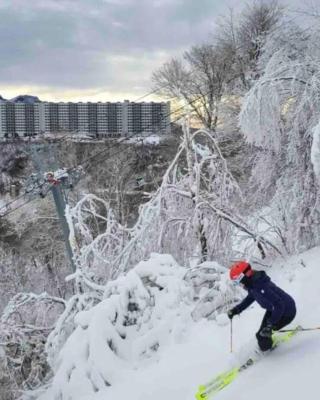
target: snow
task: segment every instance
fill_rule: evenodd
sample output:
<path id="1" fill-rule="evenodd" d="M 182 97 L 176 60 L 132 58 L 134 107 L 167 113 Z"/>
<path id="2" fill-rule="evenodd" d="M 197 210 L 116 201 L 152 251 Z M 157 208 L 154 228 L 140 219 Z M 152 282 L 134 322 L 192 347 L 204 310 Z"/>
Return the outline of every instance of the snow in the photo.
<path id="1" fill-rule="evenodd" d="M 2 199 L 0 199 L 0 211 L 3 209 L 4 212 L 6 207 L 6 202 Z"/>
<path id="2" fill-rule="evenodd" d="M 315 128 L 313 130 L 313 138 L 311 150 L 311 162 L 312 162 L 315 174 L 318 178 L 319 180 L 320 176 L 320 121 Z"/>
<path id="3" fill-rule="evenodd" d="M 126 279 L 131 282 L 131 288 L 141 284 L 141 278 L 157 279 L 154 282 L 167 287 L 156 294 L 158 307 L 153 313 L 153 323 L 162 319 L 165 323 L 165 338 L 157 352 L 147 358 L 141 359 L 134 357 L 134 363 L 125 362 L 125 355 L 112 360 L 104 358 L 105 345 L 103 341 L 103 333 L 106 328 L 106 300 L 88 312 L 82 314 L 78 320 L 79 326 L 75 334 L 69 338 L 67 344 L 70 349 L 67 359 L 62 357 L 66 352 L 65 348 L 60 355 L 60 365 L 83 358 L 87 347 L 86 339 L 90 334 L 95 345 L 94 353 L 96 358 L 91 358 L 85 369 L 76 369 L 72 385 L 68 385 L 68 395 L 62 398 L 82 400 L 143 400 L 147 399 L 158 400 L 193 400 L 198 385 L 238 363 L 251 352 L 255 345 L 255 334 L 261 322 L 263 311 L 258 305 L 254 305 L 233 320 L 233 345 L 234 353 L 230 354 L 230 324 L 225 314 L 221 314 L 216 320 L 201 319 L 198 323 L 187 317 L 190 310 L 189 293 L 187 286 L 181 287 L 179 280 L 183 271 L 169 255 L 162 259 L 160 255 L 153 254 L 151 260 L 142 262 L 114 285 L 109 284 L 109 291 L 119 291 L 121 301 L 126 301 L 121 294 Z M 221 391 L 215 398 L 221 400 L 256 400 L 285 399 L 296 400 L 317 398 L 320 351 L 320 331 L 300 332 L 288 343 L 282 344 L 277 350 L 263 358 L 237 378 L 232 384 Z M 291 294 L 296 300 L 298 312 L 295 320 L 292 325 L 300 324 L 305 327 L 311 327 L 319 325 L 320 308 L 318 274 L 320 251 L 319 247 L 287 259 L 279 259 L 268 272 L 275 282 Z M 113 381 L 112 385 L 96 392 L 88 386 L 88 374 L 94 372 L 93 366 L 100 364 L 99 368 L 107 370 Z M 40 400 L 54 400 L 52 393 L 48 392 Z M 138 341 L 131 341 L 132 346 L 131 351 L 135 354 Z M 67 385 L 62 375 L 61 380 L 57 380 L 56 385 Z M 170 322 L 172 328 L 180 326 L 169 335 Z M 80 332 L 80 325 L 87 328 Z M 184 303 L 183 294 L 187 297 Z M 144 342 L 141 336 L 140 345 Z M 142 303 L 146 300 L 140 297 Z"/>
<path id="4" fill-rule="evenodd" d="M 309 332 L 301 332 L 288 343 L 280 346 L 277 350 L 258 362 L 255 366 L 249 369 L 219 395 L 219 400 L 235 399 L 240 400 L 253 400 L 257 398 L 261 400 L 266 400 L 271 398 L 297 400 L 302 398 L 311 399 L 318 399 L 318 383 L 320 349 L 319 345 L 320 337 L 320 331 L 313 331 Z M 318 261 L 320 257 L 320 249 L 316 248 L 303 254 L 299 257 L 292 257 L 283 268 L 273 274 L 275 280 L 292 294 L 296 300 L 298 311 L 297 316 L 293 324 L 300 324 L 305 327 L 319 326 L 319 311 L 320 311 L 318 282 L 316 278 L 318 271 Z M 240 330 L 239 345 L 244 343 L 246 330 L 243 326 L 247 322 L 252 322 L 254 318 L 249 312 L 238 320 L 234 330 Z"/>
<path id="5" fill-rule="evenodd" d="M 126 140 L 126 143 L 141 145 L 159 145 L 161 140 L 161 138 L 159 135 L 155 134 L 151 134 L 146 135 L 138 135 Z M 123 141 L 123 139 L 120 139 L 120 141 Z"/>

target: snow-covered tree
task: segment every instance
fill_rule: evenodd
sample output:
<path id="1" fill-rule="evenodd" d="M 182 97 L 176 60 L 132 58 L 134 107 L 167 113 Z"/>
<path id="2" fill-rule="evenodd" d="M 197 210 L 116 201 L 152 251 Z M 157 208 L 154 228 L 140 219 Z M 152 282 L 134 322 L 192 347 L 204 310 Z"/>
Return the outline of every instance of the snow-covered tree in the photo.
<path id="1" fill-rule="evenodd" d="M 219 116 L 219 109 L 224 90 L 225 85 L 229 78 L 229 72 L 231 69 L 232 61 L 227 54 L 221 54 L 215 46 L 210 44 L 205 44 L 201 46 L 195 46 L 184 54 L 183 61 L 174 58 L 153 74 L 153 80 L 156 87 L 169 97 L 182 98 L 189 103 L 196 118 L 209 130 L 216 130 Z"/>
<path id="2" fill-rule="evenodd" d="M 171 253 L 181 265 L 190 266 L 206 260 L 228 263 L 231 259 L 241 255 L 233 249 L 233 239 L 239 231 L 251 239 L 252 244 L 260 250 L 260 256 L 265 257 L 267 248 L 277 251 L 276 247 L 248 224 L 241 216 L 242 197 L 240 188 L 231 173 L 216 141 L 208 130 L 199 130 L 191 134 L 187 123 L 184 127 L 184 137 L 176 155 L 164 176 L 161 186 L 148 203 L 141 206 L 138 220 L 132 228 L 123 227 L 118 221 L 111 208 L 109 203 L 92 195 L 86 195 L 73 209 L 68 210 L 70 229 L 74 232 L 71 241 L 75 243 L 75 254 L 77 254 L 78 274 L 88 288 L 94 289 L 101 285 L 127 271 L 143 259 L 147 259 L 152 252 Z"/>
<path id="3" fill-rule="evenodd" d="M 250 6 L 246 5 L 244 11 L 237 15 L 230 14 L 229 18 L 223 19 L 208 43 L 193 46 L 190 50 L 186 51 L 181 59 L 174 58 L 167 62 L 152 75 L 155 88 L 170 99 L 183 100 L 191 105 L 193 116 L 207 129 L 215 132 L 224 119 L 223 108 L 230 99 L 230 95 L 242 96 L 259 76 L 257 68 L 257 64 L 261 54 L 261 50 L 269 33 L 278 27 L 282 14 L 282 9 L 276 1 L 268 2 L 256 2 Z"/>
<path id="4" fill-rule="evenodd" d="M 304 31 L 293 25 L 285 25 L 280 33 L 271 35 L 265 47 L 260 66 L 262 75 L 247 95 L 240 116 L 241 128 L 248 141 L 261 149 L 255 163 L 252 175 L 252 182 L 254 190 L 250 195 L 250 201 L 255 201 L 257 194 L 261 205 L 272 199 L 273 208 L 278 215 L 279 226 L 288 243 L 288 250 L 292 251 L 317 244 L 320 238 L 319 225 L 319 186 L 315 179 L 311 156 L 313 137 L 318 138 L 314 130 L 319 121 L 319 108 L 320 72 L 319 68 L 320 52 L 316 44 L 320 34 L 316 31 Z"/>
<path id="5" fill-rule="evenodd" d="M 49 333 L 52 329 L 57 317 L 65 307 L 65 303 L 63 299 L 52 297 L 45 293 L 38 295 L 31 293 L 18 293 L 10 300 L 3 313 L 0 320 L 0 374 L 3 378 L 4 395 L 6 392 L 5 383 L 11 390 L 20 391 L 21 389 L 28 390 L 35 389 L 43 384 L 50 375 L 50 368 L 47 362 L 45 351 L 45 344 Z"/>
<path id="6" fill-rule="evenodd" d="M 250 6 L 248 3 L 241 13 L 237 14 L 231 9 L 229 14 L 218 21 L 218 28 L 214 35 L 220 54 L 227 54 L 232 61 L 230 76 L 227 85 L 227 94 L 243 95 L 249 90 L 259 76 L 258 64 L 262 50 L 269 34 L 277 30 L 280 24 L 283 13 L 283 9 L 277 1 L 262 1 L 258 2 L 253 2 Z"/>

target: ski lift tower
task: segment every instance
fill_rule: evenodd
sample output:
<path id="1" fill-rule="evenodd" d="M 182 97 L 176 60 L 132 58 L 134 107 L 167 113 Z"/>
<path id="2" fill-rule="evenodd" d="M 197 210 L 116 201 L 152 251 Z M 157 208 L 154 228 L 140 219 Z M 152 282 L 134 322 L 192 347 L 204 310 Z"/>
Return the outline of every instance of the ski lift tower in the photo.
<path id="1" fill-rule="evenodd" d="M 26 185 L 26 194 L 39 196 L 45 198 L 49 192 L 51 192 L 55 203 L 56 211 L 58 215 L 63 232 L 67 255 L 73 272 L 75 272 L 76 268 L 73 251 L 74 246 L 70 242 L 70 230 L 65 213 L 68 200 L 68 192 L 73 188 L 80 178 L 82 172 L 82 168 L 62 169 L 58 169 L 57 164 L 57 158 L 55 152 L 54 143 L 45 143 L 32 143 L 29 150 L 35 168 L 37 172 L 30 175 Z"/>

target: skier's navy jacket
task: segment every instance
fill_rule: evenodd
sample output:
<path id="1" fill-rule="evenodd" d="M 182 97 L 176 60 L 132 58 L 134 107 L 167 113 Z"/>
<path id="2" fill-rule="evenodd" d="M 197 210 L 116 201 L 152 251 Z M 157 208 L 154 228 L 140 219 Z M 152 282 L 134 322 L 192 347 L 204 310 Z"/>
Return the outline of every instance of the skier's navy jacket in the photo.
<path id="1" fill-rule="evenodd" d="M 271 321 L 272 325 L 276 325 L 279 320 L 284 316 L 288 316 L 289 317 L 295 315 L 296 311 L 295 303 L 292 297 L 273 283 L 268 275 L 263 271 L 254 271 L 254 275 L 245 281 L 245 288 L 248 292 L 247 296 L 241 303 L 234 307 L 234 311 L 239 314 L 251 305 L 255 300 L 263 308 L 267 310 L 271 313 Z"/>

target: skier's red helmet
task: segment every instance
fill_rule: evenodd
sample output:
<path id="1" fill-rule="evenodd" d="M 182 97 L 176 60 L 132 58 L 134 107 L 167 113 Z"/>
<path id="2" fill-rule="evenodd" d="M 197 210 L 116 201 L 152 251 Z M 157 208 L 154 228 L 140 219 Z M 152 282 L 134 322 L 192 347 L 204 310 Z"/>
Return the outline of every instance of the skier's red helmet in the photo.
<path id="1" fill-rule="evenodd" d="M 245 276 L 249 277 L 252 276 L 253 272 L 251 266 L 248 262 L 244 261 L 238 261 L 232 265 L 229 272 L 230 278 L 231 280 L 235 281 L 239 281 Z"/>

